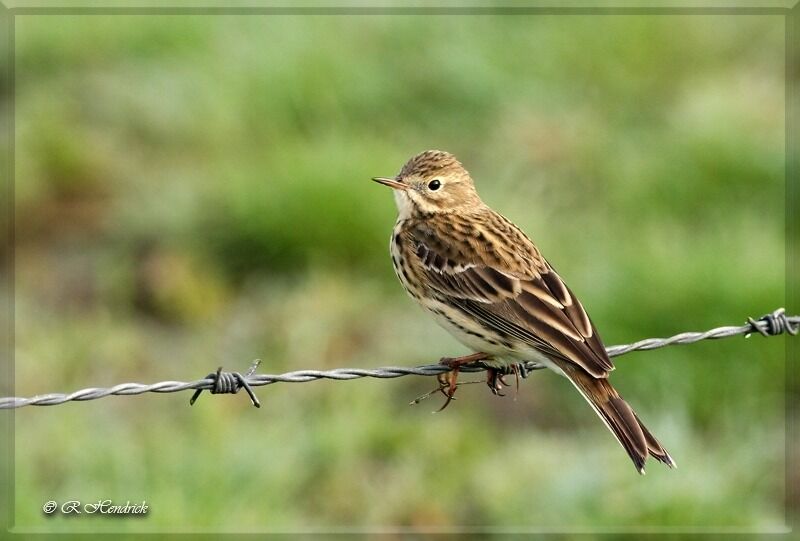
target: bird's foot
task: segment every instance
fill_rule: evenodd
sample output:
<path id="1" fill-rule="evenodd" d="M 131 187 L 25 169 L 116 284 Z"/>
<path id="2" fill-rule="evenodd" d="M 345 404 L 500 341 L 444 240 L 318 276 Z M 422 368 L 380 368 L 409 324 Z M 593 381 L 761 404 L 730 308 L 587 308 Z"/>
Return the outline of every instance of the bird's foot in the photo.
<path id="1" fill-rule="evenodd" d="M 503 378 L 509 374 L 514 374 L 515 380 L 515 400 L 519 390 L 519 386 L 520 374 L 523 367 L 518 363 L 513 363 L 504 368 L 500 369 L 491 367 L 487 368 L 487 380 L 486 382 L 492 393 L 497 396 L 506 396 L 501 392 L 503 388 L 512 386 Z"/>
<path id="2" fill-rule="evenodd" d="M 451 369 L 449 371 L 438 375 L 439 388 L 435 390 L 440 392 L 446 397 L 446 401 L 438 411 L 444 410 L 454 398 L 454 395 L 457 389 L 459 371 L 462 366 L 484 360 L 489 359 L 489 355 L 485 353 L 475 353 L 470 355 L 453 358 L 446 357 L 439 360 L 441 364 Z"/>
<path id="3" fill-rule="evenodd" d="M 499 369 L 489 367 L 491 368 L 487 368 L 487 376 L 486 383 L 492 393 L 497 396 L 506 396 L 501 392 L 503 388 L 510 386 L 504 379 L 505 372 Z"/>

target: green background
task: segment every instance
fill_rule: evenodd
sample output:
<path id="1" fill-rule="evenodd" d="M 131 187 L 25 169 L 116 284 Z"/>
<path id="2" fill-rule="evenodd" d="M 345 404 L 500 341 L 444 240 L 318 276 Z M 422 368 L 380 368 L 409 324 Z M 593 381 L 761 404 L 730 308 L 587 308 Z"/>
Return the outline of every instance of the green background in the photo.
<path id="1" fill-rule="evenodd" d="M 409 156 L 431 147 L 454 152 L 472 173 L 483 199 L 526 230 L 588 308 L 607 345 L 742 322 L 784 305 L 784 18 L 780 16 L 629 16 L 527 15 L 503 16 L 43 16 L 16 16 L 15 186 L 16 394 L 23 396 L 121 383 L 197 379 L 219 366 L 244 371 L 255 357 L 263 359 L 260 372 L 424 364 L 466 352 L 406 297 L 392 272 L 387 243 L 396 213 L 389 191 L 368 181 L 371 176 L 395 174 Z M 264 406 L 252 409 L 245 396 L 204 396 L 190 409 L 188 393 L 131 397 L 19 410 L 15 416 L 15 527 L 31 531 L 298 531 L 485 528 L 559 531 L 781 529 L 785 522 L 785 484 L 785 450 L 784 339 L 755 336 L 631 354 L 619 359 L 612 380 L 680 465 L 673 472 L 652 461 L 642 478 L 602 424 L 563 378 L 539 371 L 523 382 L 518 397 L 494 398 L 483 385 L 465 386 L 447 411 L 431 416 L 440 399 L 407 405 L 435 384 L 428 378 L 285 384 L 256 389 Z M 46 517 L 40 507 L 47 501 L 146 500 L 152 512 L 146 518 Z"/>

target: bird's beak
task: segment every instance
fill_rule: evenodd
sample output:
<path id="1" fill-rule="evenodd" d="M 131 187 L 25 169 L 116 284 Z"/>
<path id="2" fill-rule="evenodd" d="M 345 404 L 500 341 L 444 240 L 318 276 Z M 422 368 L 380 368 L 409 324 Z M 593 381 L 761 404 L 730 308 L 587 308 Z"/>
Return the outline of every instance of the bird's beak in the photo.
<path id="1" fill-rule="evenodd" d="M 390 187 L 394 189 L 407 190 L 409 189 L 409 185 L 403 183 L 396 180 L 392 178 L 380 177 L 375 177 L 371 180 Z"/>

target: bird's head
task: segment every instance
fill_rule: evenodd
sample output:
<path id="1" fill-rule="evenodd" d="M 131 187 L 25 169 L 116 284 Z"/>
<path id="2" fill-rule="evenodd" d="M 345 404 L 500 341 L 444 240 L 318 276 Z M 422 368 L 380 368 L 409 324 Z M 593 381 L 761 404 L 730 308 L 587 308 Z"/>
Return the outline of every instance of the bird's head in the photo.
<path id="1" fill-rule="evenodd" d="M 461 212 L 472 209 L 482 204 L 469 174 L 458 160 L 452 154 L 437 150 L 428 150 L 417 155 L 408 160 L 396 177 L 376 177 L 372 179 L 394 189 L 396 203 L 400 216 L 405 218 L 424 214 L 454 212 Z"/>

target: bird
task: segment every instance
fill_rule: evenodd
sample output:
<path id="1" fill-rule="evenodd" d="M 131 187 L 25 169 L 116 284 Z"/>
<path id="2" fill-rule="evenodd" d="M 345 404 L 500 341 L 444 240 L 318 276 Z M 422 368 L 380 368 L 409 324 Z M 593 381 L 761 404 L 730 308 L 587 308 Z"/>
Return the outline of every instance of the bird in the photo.
<path id="1" fill-rule="evenodd" d="M 428 150 L 411 157 L 394 177 L 372 177 L 373 181 L 392 188 L 398 213 L 390 241 L 390 252 L 394 270 L 405 291 L 433 316 L 436 322 L 474 353 L 462 357 L 442 358 L 440 362 L 449 369 L 440 382 L 448 404 L 456 391 L 459 367 L 478 362 L 488 371 L 487 383 L 495 395 L 506 384 L 502 377 L 526 362 L 542 365 L 567 378 L 589 404 L 625 450 L 639 473 L 644 474 L 646 461 L 650 456 L 672 468 L 677 467 L 674 460 L 607 379 L 614 368 L 595 326 L 581 303 L 532 241 L 519 227 L 484 203 L 477 192 L 471 175 L 453 154 L 439 150 Z"/>

